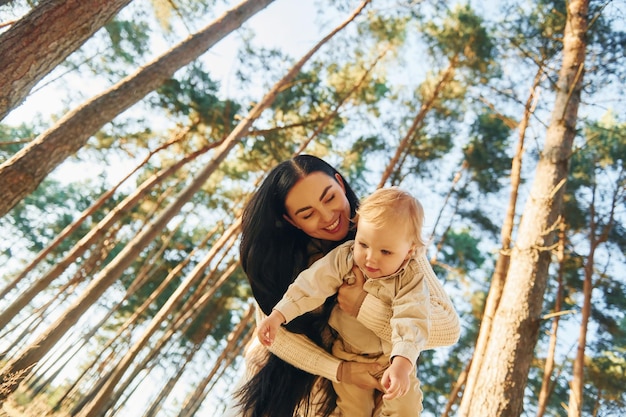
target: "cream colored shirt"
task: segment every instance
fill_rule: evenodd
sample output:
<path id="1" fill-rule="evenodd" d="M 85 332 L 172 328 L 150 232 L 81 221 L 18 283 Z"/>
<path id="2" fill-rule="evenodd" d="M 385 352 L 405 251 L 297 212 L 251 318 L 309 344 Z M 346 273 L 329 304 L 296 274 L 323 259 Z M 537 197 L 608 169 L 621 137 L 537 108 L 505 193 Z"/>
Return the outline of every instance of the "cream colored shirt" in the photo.
<path id="1" fill-rule="evenodd" d="M 361 353 L 368 354 L 376 354 L 383 353 L 391 358 L 395 356 L 403 356 L 415 364 L 420 352 L 426 347 L 430 330 L 430 312 L 429 291 L 420 266 L 416 260 L 411 258 L 397 271 L 389 276 L 373 279 L 366 279 L 364 290 L 391 307 L 391 342 L 380 338 L 355 318 L 344 312 L 337 305 L 333 310 L 328 324 L 347 342 Z M 347 277 L 352 276 L 354 241 L 348 241 L 334 249 L 300 274 L 290 286 L 281 301 L 275 306 L 285 317 L 288 322 L 297 317 L 320 306 L 327 298 L 335 293 Z"/>

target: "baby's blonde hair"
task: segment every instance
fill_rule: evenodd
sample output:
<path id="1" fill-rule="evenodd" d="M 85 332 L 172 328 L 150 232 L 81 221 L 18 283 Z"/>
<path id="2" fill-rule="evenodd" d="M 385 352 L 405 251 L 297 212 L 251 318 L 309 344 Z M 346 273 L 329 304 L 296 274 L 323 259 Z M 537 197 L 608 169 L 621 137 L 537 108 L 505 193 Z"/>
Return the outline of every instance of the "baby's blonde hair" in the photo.
<path id="1" fill-rule="evenodd" d="M 420 202 L 409 193 L 396 187 L 390 187 L 376 190 L 362 201 L 356 213 L 354 220 L 355 224 L 360 217 L 376 227 L 382 227 L 390 222 L 396 222 L 400 221 L 406 223 L 408 236 L 413 236 L 413 242 L 417 248 L 423 248 L 427 245 L 422 236 L 422 231 L 424 220 L 424 209 Z"/>

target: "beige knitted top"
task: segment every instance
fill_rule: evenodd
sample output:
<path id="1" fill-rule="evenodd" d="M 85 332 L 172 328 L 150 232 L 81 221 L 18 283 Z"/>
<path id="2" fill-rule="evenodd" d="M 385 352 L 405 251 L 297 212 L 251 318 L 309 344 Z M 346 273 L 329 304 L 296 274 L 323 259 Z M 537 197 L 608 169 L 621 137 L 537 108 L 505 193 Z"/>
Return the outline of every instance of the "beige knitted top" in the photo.
<path id="1" fill-rule="evenodd" d="M 289 332 L 281 327 L 278 332 L 274 342 L 269 349 L 272 353 L 294 366 L 307 372 L 337 382 L 337 371 L 341 361 L 318 346 L 305 336 Z M 429 337 L 425 349 L 429 349 L 453 345 L 458 341 L 460 334 L 460 328 L 459 317 L 441 283 L 437 278 L 425 254 L 415 257 L 422 271 L 430 293 L 431 325 Z M 392 313 L 391 307 L 372 295 L 367 295 L 359 311 L 357 319 L 379 337 L 384 340 L 391 341 L 391 333 L 390 320 Z M 246 359 L 265 357 L 266 353 L 261 351 L 268 349 L 259 343 L 255 343 L 248 348 Z M 257 323 L 265 317 L 261 309 L 257 307 Z"/>

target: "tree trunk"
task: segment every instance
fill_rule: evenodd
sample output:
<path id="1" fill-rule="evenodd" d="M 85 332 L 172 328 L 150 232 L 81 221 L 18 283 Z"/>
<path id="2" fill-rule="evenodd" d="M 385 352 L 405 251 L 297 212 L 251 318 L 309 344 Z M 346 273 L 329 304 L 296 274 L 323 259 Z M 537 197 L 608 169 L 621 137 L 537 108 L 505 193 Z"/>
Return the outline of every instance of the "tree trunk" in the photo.
<path id="1" fill-rule="evenodd" d="M 190 363 L 200 347 L 200 345 L 194 345 L 189 347 L 181 363 L 177 365 L 175 373 L 169 377 L 166 383 L 159 392 L 158 394 L 144 413 L 142 417 L 157 417 L 162 409 L 162 405 L 165 400 L 170 394 L 184 373 L 188 364 Z"/>
<path id="2" fill-rule="evenodd" d="M 518 140 L 515 154 L 512 160 L 510 177 L 511 183 L 511 191 L 509 197 L 509 201 L 501 230 L 501 246 L 492 277 L 481 320 L 479 332 L 470 368 L 466 380 L 466 390 L 471 392 L 482 365 L 482 361 L 485 357 L 485 350 L 491 335 L 493 318 L 500 302 L 510 263 L 511 242 L 515 221 L 519 188 L 521 182 L 522 160 L 524 152 L 525 134 L 532 114 L 536 95 L 541 78 L 544 72 L 542 67 L 536 73 L 531 90 L 524 107 L 524 114 L 518 126 Z"/>
<path id="3" fill-rule="evenodd" d="M 76 220 L 57 235 L 48 246 L 38 253 L 36 257 L 8 284 L 0 291 L 0 299 L 4 299 L 6 295 L 18 285 L 20 281 L 26 277 L 36 266 L 55 250 L 62 242 L 79 228 L 87 218 L 91 216 L 104 205 L 107 200 L 112 197 L 123 183 L 148 163 L 152 157 L 160 151 L 166 149 L 170 146 L 179 142 L 185 138 L 191 128 L 187 127 L 177 134 L 172 140 L 152 151 L 130 172 L 115 185 L 106 192 L 101 195 L 92 205 L 81 213 Z"/>
<path id="4" fill-rule="evenodd" d="M 548 352 L 546 358 L 543 372 L 542 383 L 538 399 L 537 413 L 535 417 L 542 417 L 545 413 L 550 396 L 552 393 L 552 377 L 555 361 L 555 356 L 560 317 L 562 309 L 563 297 L 563 282 L 564 266 L 565 255 L 564 257 L 566 235 L 564 228 L 564 224 L 562 221 L 562 226 L 559 231 L 559 244 L 557 252 L 557 256 L 559 263 L 557 281 L 557 285 L 554 310 L 553 309 L 554 316 L 551 328 Z"/>
<path id="5" fill-rule="evenodd" d="M 383 187 L 386 182 L 397 167 L 398 162 L 403 154 L 406 153 L 416 132 L 421 124 L 423 123 L 424 119 L 444 88 L 452 80 L 458 59 L 455 56 L 451 61 L 448 67 L 441 75 L 441 77 L 427 102 L 423 103 L 418 113 L 415 117 L 409 129 L 398 146 L 394 155 L 390 161 L 382 175 L 377 188 Z"/>
<path id="6" fill-rule="evenodd" d="M 65 271 L 67 267 L 83 254 L 104 234 L 110 232 L 115 223 L 120 219 L 122 215 L 128 212 L 136 205 L 138 201 L 157 185 L 185 164 L 211 148 L 207 147 L 187 156 L 171 166 L 162 170 L 144 181 L 133 193 L 129 195 L 73 246 L 65 256 L 56 262 L 53 268 L 33 282 L 29 287 L 21 291 L 17 298 L 8 306 L 0 312 L 0 329 L 7 324 L 42 291 L 46 289 L 49 285 Z"/>
<path id="7" fill-rule="evenodd" d="M 502 297 L 494 316 L 491 334 L 498 336 L 489 338 L 474 387 L 464 393 L 458 416 L 480 416 L 517 417 L 522 413 L 525 388 L 538 334 L 552 246 L 555 240 L 554 234 L 561 208 L 579 107 L 585 58 L 588 0 L 575 0 L 568 3 L 568 16 L 564 37 L 563 60 L 558 82 L 554 108 L 546 136 L 544 148 L 538 163 L 535 177 L 519 228 L 517 241 L 511 252 L 510 267 L 502 292 Z"/>
<path id="8" fill-rule="evenodd" d="M 592 236 L 590 243 L 591 245 L 589 254 L 587 257 L 584 269 L 583 296 L 582 315 L 579 330 L 579 335 L 576 354 L 573 365 L 572 376 L 568 407 L 568 417 L 580 417 L 582 412 L 585 352 L 589 320 L 591 315 L 591 298 L 593 287 L 592 281 L 594 260 L 594 254 L 598 244 Z"/>
<path id="9" fill-rule="evenodd" d="M 88 371 L 96 366 L 101 357 L 107 349 L 111 348 L 122 335 L 126 331 L 138 323 L 147 310 L 180 273 L 192 260 L 198 250 L 204 247 L 208 241 L 214 234 L 217 227 L 205 235 L 202 241 L 198 243 L 188 256 L 174 268 L 173 268 L 147 299 L 143 302 L 141 306 L 134 310 L 133 313 L 107 342 L 105 346 L 97 353 L 93 357 L 90 363 L 86 365 L 83 371 L 58 401 L 54 408 L 59 408 L 66 397 L 68 397 Z M 128 298 L 126 296 L 118 302 L 118 305 Z M 132 292 L 132 287 L 128 289 L 127 293 Z"/>
<path id="10" fill-rule="evenodd" d="M 82 417 L 103 416 L 107 407 L 114 403 L 113 399 L 122 392 L 119 390 L 113 395 L 114 389 L 124 374 L 130 367 L 133 361 L 144 347 L 148 344 L 149 340 L 161 326 L 163 321 L 174 312 L 175 307 L 183 297 L 188 292 L 201 276 L 203 272 L 214 259 L 217 253 L 225 243 L 238 233 L 241 222 L 239 218 L 220 238 L 205 257 L 202 262 L 198 263 L 170 297 L 151 321 L 144 332 L 127 352 L 122 359 L 118 361 L 115 367 L 107 378 L 105 384 L 97 390 L 94 397 L 77 416 Z M 203 293 L 203 299 L 214 292 Z M 168 338 L 175 332 L 168 331 Z M 162 338 L 161 346 L 168 339 Z M 153 349 L 152 355 L 157 354 L 157 350 Z M 215 285 L 214 290 L 219 286 Z"/>
<path id="11" fill-rule="evenodd" d="M 242 335 L 249 326 L 250 321 L 254 322 L 254 313 L 255 311 L 254 304 L 250 304 L 247 311 L 242 318 L 239 323 L 228 336 L 228 344 L 222 351 L 216 360 L 212 369 L 196 386 L 194 390 L 184 402 L 181 410 L 178 414 L 179 417 L 193 417 L 196 413 L 203 400 L 206 395 L 206 388 L 210 382 L 216 375 L 219 369 L 225 369 L 228 364 L 228 357 L 232 357 L 231 353 L 233 352 L 235 347 L 238 346 Z"/>
<path id="12" fill-rule="evenodd" d="M 595 257 L 596 250 L 602 243 L 606 242 L 613 227 L 615 208 L 619 199 L 619 192 L 613 193 L 613 199 L 611 213 L 604 226 L 600 228 L 600 232 L 598 235 L 598 222 L 596 218 L 596 209 L 595 204 L 596 189 L 594 186 L 593 191 L 592 203 L 590 208 L 589 249 L 584 268 L 583 297 L 582 313 L 576 357 L 574 361 L 572 374 L 571 387 L 568 408 L 568 417 L 580 417 L 582 413 L 584 381 L 585 352 L 587 337 L 588 327 L 591 316 L 592 305 L 591 300 L 594 287 L 593 280 Z"/>
<path id="13" fill-rule="evenodd" d="M 226 13 L 200 32 L 192 36 L 160 57 L 119 82 L 111 88 L 68 113 L 53 126 L 0 166 L 0 184 L 3 184 L 3 197 L 0 201 L 0 216 L 3 216 L 22 199 L 36 189 L 43 179 L 64 160 L 78 151 L 99 129 L 161 85 L 179 69 L 188 64 L 240 26 L 248 19 L 274 0 L 247 0 Z"/>
<path id="14" fill-rule="evenodd" d="M 116 387 L 117 383 L 128 370 L 140 351 L 148 344 L 150 338 L 161 325 L 166 316 L 173 314 L 176 305 L 184 293 L 188 292 L 195 279 L 199 277 L 210 261 L 214 260 L 216 251 L 207 256 L 205 260 L 194 269 L 182 285 L 183 288 L 176 291 L 151 322 L 144 333 L 129 350 L 127 354 L 118 362 L 112 372 L 106 379 L 106 383 L 94 392 L 94 397 L 78 415 L 85 417 L 104 417 L 108 409 L 113 406 L 133 380 L 160 352 L 165 344 L 177 333 L 184 333 L 192 323 L 191 317 L 195 316 L 214 296 L 216 292 L 228 279 L 238 265 L 238 262 L 232 262 L 213 285 L 210 290 L 205 292 L 189 307 L 166 327 L 163 334 L 140 363 L 136 365 L 130 374 L 120 386 Z M 233 225 L 233 232 L 238 231 L 238 225 Z M 229 236 L 223 237 L 222 242 L 228 240 Z M 114 393 L 112 388 L 117 388 Z"/>
<path id="15" fill-rule="evenodd" d="M 0 70 L 0 121 L 26 98 L 34 85 L 61 63 L 132 0 L 111 0 L 106 2 L 99 0 L 48 0 L 41 2 L 8 30 L 0 35 L 0 57 L 11 57 L 3 60 Z"/>

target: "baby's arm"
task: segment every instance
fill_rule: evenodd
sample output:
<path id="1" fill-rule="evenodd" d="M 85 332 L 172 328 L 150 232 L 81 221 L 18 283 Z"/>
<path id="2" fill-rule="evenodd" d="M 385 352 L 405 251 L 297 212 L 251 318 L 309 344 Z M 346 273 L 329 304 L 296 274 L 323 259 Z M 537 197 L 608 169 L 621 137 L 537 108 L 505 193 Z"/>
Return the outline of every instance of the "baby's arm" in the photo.
<path id="1" fill-rule="evenodd" d="M 385 389 L 385 393 L 383 399 L 388 400 L 403 396 L 407 393 L 410 387 L 410 378 L 409 376 L 413 369 L 413 366 L 410 360 L 401 356 L 396 356 L 392 358 L 392 364 L 387 368 L 383 374 L 381 381 L 382 384 Z"/>
<path id="2" fill-rule="evenodd" d="M 257 336 L 260 342 L 265 346 L 271 346 L 281 325 L 285 322 L 285 318 L 281 312 L 277 310 L 273 310 L 271 314 L 263 319 L 259 324 L 257 328 Z"/>

